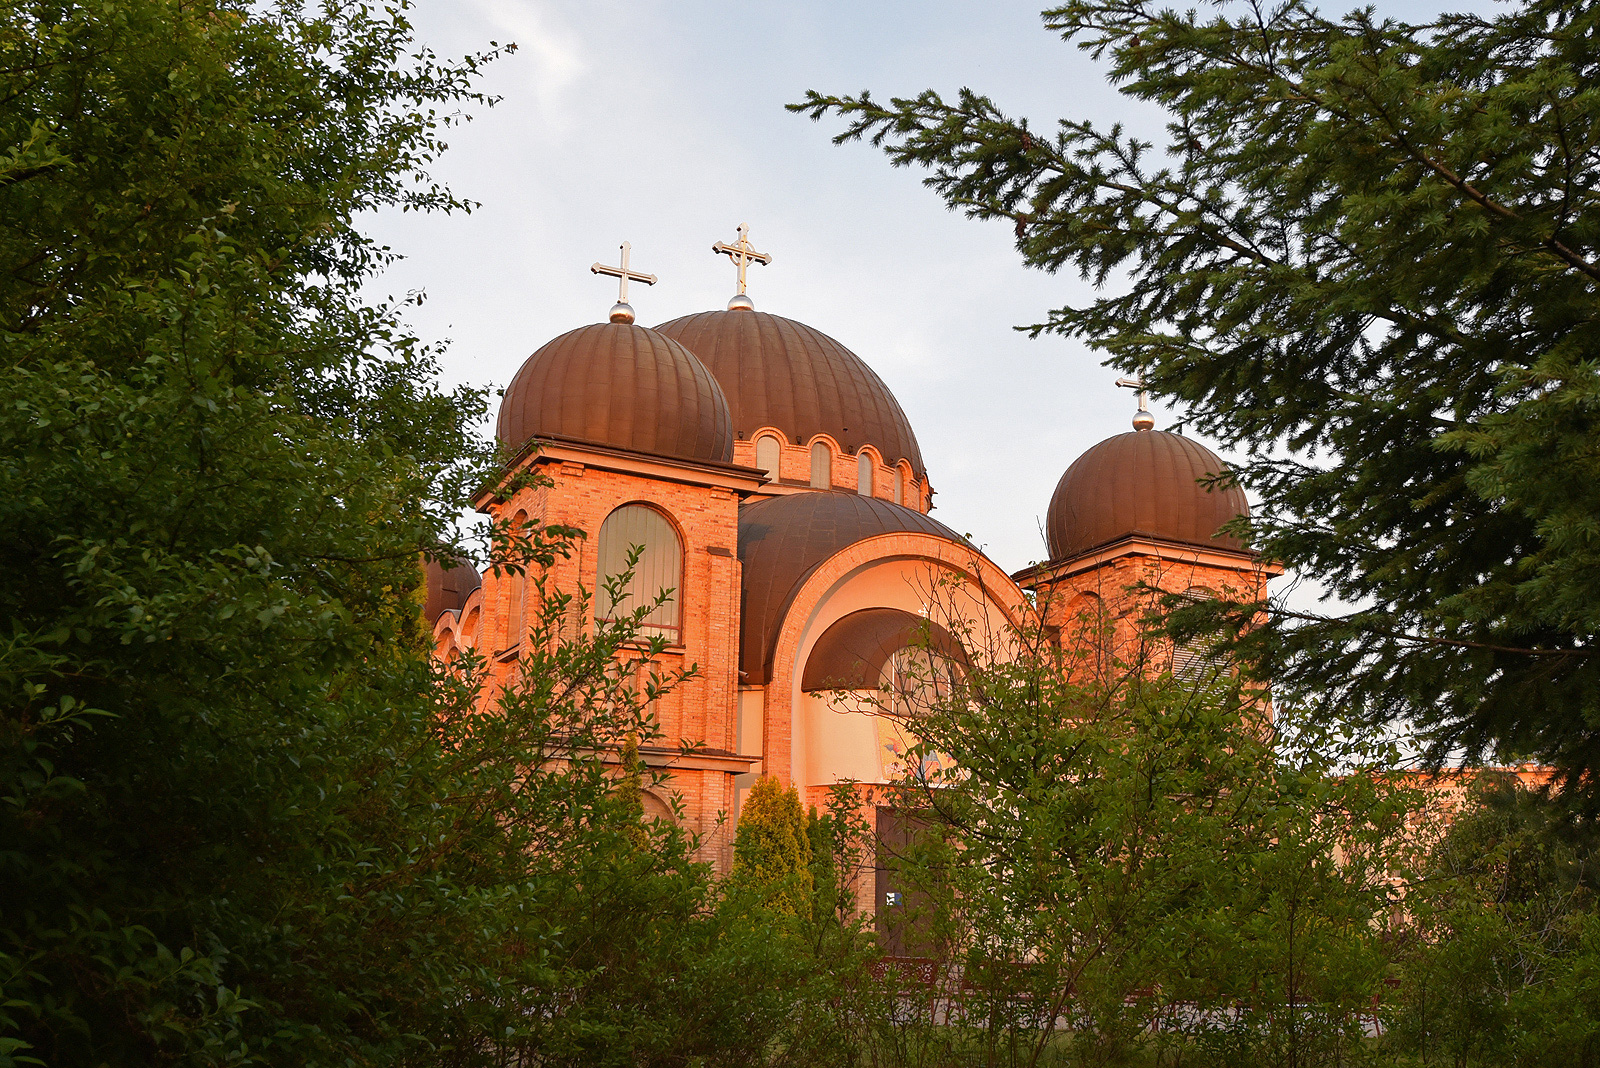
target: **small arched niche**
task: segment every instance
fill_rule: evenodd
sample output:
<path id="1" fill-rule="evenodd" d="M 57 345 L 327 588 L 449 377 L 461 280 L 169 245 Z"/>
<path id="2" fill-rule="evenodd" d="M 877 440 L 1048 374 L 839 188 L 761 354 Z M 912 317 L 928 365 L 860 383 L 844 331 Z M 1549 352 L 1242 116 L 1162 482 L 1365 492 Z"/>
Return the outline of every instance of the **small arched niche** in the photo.
<path id="1" fill-rule="evenodd" d="M 782 442 L 772 433 L 763 433 L 756 438 L 755 445 L 756 467 L 763 472 L 768 482 L 779 481 L 781 468 Z"/>
<path id="2" fill-rule="evenodd" d="M 869 450 L 864 449 L 857 455 L 858 464 L 857 493 L 871 497 L 874 493 L 874 473 L 876 465 L 876 459 Z"/>
<path id="3" fill-rule="evenodd" d="M 832 450 L 826 442 L 818 440 L 811 445 L 811 465 L 810 484 L 813 488 L 824 489 L 832 488 Z"/>

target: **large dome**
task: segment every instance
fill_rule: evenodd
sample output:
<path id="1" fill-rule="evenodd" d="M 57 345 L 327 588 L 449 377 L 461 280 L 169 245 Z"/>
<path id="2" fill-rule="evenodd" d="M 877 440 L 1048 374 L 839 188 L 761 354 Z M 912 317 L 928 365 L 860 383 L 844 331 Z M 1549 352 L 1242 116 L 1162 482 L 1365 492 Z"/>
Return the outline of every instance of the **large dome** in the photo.
<path id="1" fill-rule="evenodd" d="M 1220 458 L 1194 441 L 1172 432 L 1145 431 L 1121 434 L 1101 442 L 1081 455 L 1061 477 L 1050 503 L 1046 527 L 1051 558 L 1055 560 L 1075 556 L 1132 535 L 1221 550 L 1243 551 L 1242 541 L 1230 535 L 1217 536 L 1218 529 L 1238 516 L 1249 514 L 1247 499 L 1239 486 L 1208 487 L 1199 481 L 1227 470 Z"/>
<path id="2" fill-rule="evenodd" d="M 427 622 L 432 625 L 444 611 L 460 611 L 471 594 L 483 585 L 481 576 L 472 565 L 464 562 L 447 571 L 431 557 L 425 559 L 425 594 L 424 615 Z"/>
<path id="3" fill-rule="evenodd" d="M 800 587 L 813 571 L 838 552 L 868 538 L 889 533 L 925 534 L 967 546 L 965 539 L 941 523 L 913 509 L 850 491 L 818 491 L 777 496 L 740 507 L 737 554 L 742 566 L 742 594 L 740 666 L 747 682 L 763 684 L 771 680 L 777 633 Z"/>
<path id="4" fill-rule="evenodd" d="M 584 326 L 555 338 L 528 358 L 507 388 L 498 413 L 497 437 L 515 448 L 536 435 L 573 439 L 658 455 L 705 461 L 732 462 L 733 431 L 728 404 L 717 382 L 698 359 L 680 344 L 657 332 L 622 322 Z"/>
<path id="5" fill-rule="evenodd" d="M 792 443 L 806 443 L 814 434 L 827 433 L 851 454 L 871 444 L 889 465 L 906 459 L 918 477 L 925 477 L 923 461 L 908 419 L 887 386 L 861 359 L 832 338 L 804 324 L 764 312 L 735 310 L 697 313 L 663 324 L 656 329 L 692 350 L 717 379 L 727 399 L 736 433 L 746 439 L 764 425 L 780 429 Z"/>

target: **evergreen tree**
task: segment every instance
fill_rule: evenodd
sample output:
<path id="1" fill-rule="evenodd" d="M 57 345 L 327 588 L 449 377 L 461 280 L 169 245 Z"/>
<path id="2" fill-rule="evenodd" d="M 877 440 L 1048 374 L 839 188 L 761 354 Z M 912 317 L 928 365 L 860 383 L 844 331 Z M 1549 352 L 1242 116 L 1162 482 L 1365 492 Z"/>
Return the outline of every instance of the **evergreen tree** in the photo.
<path id="1" fill-rule="evenodd" d="M 1143 372 L 1156 391 L 1189 404 L 1195 425 L 1250 456 L 1238 475 L 1262 500 L 1252 527 L 1257 546 L 1358 609 L 1324 617 L 1276 611 L 1245 647 L 1282 694 L 1355 710 L 1376 723 L 1410 717 L 1430 729 L 1433 756 L 1527 755 L 1557 764 L 1592 797 L 1600 776 L 1600 374 L 1600 4 L 1527 0 L 1489 18 L 1454 14 L 1422 26 L 1381 19 L 1369 8 L 1330 20 L 1303 3 L 1232 3 L 1186 12 L 1136 0 L 1079 0 L 1045 12 L 1046 27 L 1105 61 L 1122 93 L 1165 109 L 1168 133 L 1161 147 L 1075 116 L 1044 132 L 969 89 L 951 102 L 930 91 L 909 100 L 811 94 L 795 110 L 849 120 L 838 141 L 869 136 L 897 164 L 929 167 L 928 183 L 953 209 L 1013 226 L 1024 262 L 1048 271 L 1070 269 L 1107 290 L 1030 328 L 1085 338 L 1121 369 Z"/>
<path id="2" fill-rule="evenodd" d="M 761 889 L 771 907 L 786 914 L 809 917 L 812 911 L 812 847 L 805 813 L 795 787 L 783 788 L 773 776 L 762 776 L 751 788 L 740 811 L 732 875 L 736 882 Z"/>

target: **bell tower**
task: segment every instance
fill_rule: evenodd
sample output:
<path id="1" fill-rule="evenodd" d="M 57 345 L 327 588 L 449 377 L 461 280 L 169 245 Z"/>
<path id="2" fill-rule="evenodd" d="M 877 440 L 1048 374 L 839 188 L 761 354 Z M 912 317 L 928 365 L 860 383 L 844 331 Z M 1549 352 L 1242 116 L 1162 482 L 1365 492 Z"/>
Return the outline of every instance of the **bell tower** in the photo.
<path id="1" fill-rule="evenodd" d="M 1051 498 L 1046 525 L 1050 559 L 1013 576 L 1020 585 L 1034 593 L 1044 625 L 1068 656 L 1074 673 L 1109 679 L 1112 672 L 1137 663 L 1154 672 L 1171 668 L 1177 675 L 1193 669 L 1197 651 L 1158 642 L 1147 635 L 1141 621 L 1165 594 L 1252 601 L 1264 596 L 1268 580 L 1283 570 L 1221 528 L 1250 511 L 1242 489 L 1227 480 L 1228 467 L 1212 451 L 1180 434 L 1156 430 L 1143 379 L 1120 379 L 1116 385 L 1136 390 L 1139 401 L 1131 432 L 1108 438 L 1083 453 L 1063 474 Z"/>

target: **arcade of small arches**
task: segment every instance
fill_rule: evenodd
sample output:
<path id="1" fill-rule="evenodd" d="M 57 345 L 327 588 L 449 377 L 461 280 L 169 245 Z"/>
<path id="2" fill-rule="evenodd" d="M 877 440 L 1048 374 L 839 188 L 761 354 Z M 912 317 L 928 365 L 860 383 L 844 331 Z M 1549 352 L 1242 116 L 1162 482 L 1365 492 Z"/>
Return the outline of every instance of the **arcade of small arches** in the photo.
<path id="1" fill-rule="evenodd" d="M 771 261 L 747 248 L 738 292 L 725 310 L 696 313 L 650 329 L 638 325 L 623 288 L 607 322 L 577 327 L 535 350 L 504 392 L 496 433 L 512 454 L 501 485 L 486 489 L 475 502 L 482 512 L 513 524 L 566 525 L 595 533 L 541 576 L 550 589 L 598 591 L 586 626 L 646 604 L 645 632 L 665 638 L 664 670 L 697 665 L 699 672 L 654 705 L 665 737 L 699 742 L 692 752 L 644 747 L 645 762 L 669 771 L 682 818 L 701 836 L 703 859 L 726 871 L 742 796 L 760 775 L 773 775 L 816 805 L 839 780 L 856 781 L 863 796 L 899 777 L 907 739 L 893 718 L 875 714 L 879 696 L 930 672 L 915 657 L 937 653 L 935 676 L 965 669 L 973 634 L 1000 649 L 1019 626 L 1036 621 L 1063 646 L 1090 643 L 1107 660 L 1117 643 L 1141 639 L 1127 592 L 1140 584 L 1174 593 L 1259 595 L 1276 570 L 1223 528 L 1248 507 L 1237 487 L 1214 487 L 1223 462 L 1182 435 L 1155 430 L 1142 402 L 1135 430 L 1103 441 L 1067 464 L 1047 510 L 1048 561 L 1010 576 L 931 514 L 933 491 L 912 427 L 889 389 L 864 360 L 814 327 L 756 310 L 743 286 L 745 265 Z M 485 703 L 514 676 L 529 639 L 531 582 L 523 576 L 428 564 L 427 612 L 442 659 L 474 647 L 488 663 Z M 1199 646 L 1166 651 L 1174 667 L 1187 672 L 1206 660 Z M 610 597 L 603 579 L 627 571 L 630 551 L 638 551 L 627 586 Z M 674 818 L 662 798 L 649 799 L 653 816 Z M 623 264 L 621 281 L 654 282 Z M 529 470 L 546 477 L 510 481 Z"/>
<path id="2" fill-rule="evenodd" d="M 863 446 L 853 456 L 827 434 L 819 434 L 807 442 L 790 444 L 778 428 L 764 427 L 757 430 L 749 441 L 735 440 L 734 460 L 763 472 L 771 493 L 805 489 L 840 489 L 876 497 L 925 512 L 931 509 L 932 492 L 925 480 L 919 480 L 908 461 L 887 462 L 873 446 Z"/>

